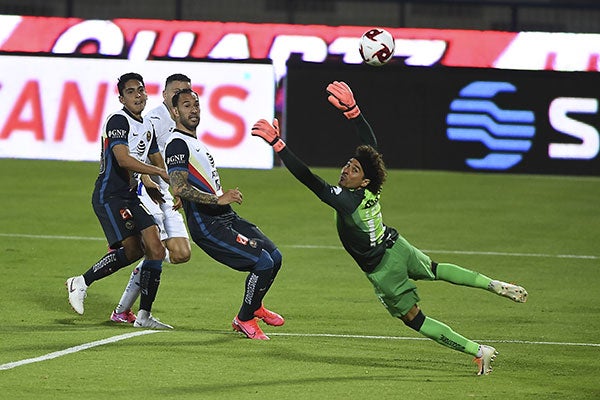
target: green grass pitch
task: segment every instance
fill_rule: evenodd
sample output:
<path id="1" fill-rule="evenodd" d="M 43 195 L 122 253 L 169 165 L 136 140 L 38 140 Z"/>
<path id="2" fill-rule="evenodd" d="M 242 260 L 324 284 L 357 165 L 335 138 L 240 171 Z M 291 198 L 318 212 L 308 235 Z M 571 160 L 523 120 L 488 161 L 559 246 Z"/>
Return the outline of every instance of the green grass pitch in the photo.
<path id="1" fill-rule="evenodd" d="M 384 220 L 437 261 L 449 261 L 500 279 L 517 282 L 529 289 L 529 302 L 520 305 L 484 291 L 437 282 L 417 282 L 424 313 L 445 322 L 463 335 L 496 347 L 500 353 L 490 376 L 477 377 L 470 357 L 425 339 L 388 315 L 375 296 L 369 282 L 340 245 L 335 232 L 332 211 L 282 168 L 264 171 L 228 169 L 220 170 L 224 188 L 239 187 L 244 194 L 244 204 L 234 206 L 238 213 L 256 224 L 281 247 L 285 264 L 264 304 L 286 317 L 286 324 L 280 328 L 264 327 L 271 341 L 251 341 L 231 331 L 230 323 L 241 302 L 245 275 L 215 263 L 193 245 L 192 260 L 184 265 L 166 265 L 153 313 L 176 330 L 142 335 L 89 348 L 76 347 L 140 331 L 107 321 L 129 276 L 130 267 L 94 284 L 88 291 L 85 315 L 79 316 L 70 309 L 64 284 L 66 277 L 82 273 L 106 251 L 103 235 L 89 203 L 98 166 L 92 163 L 3 159 L 0 204 L 0 397 L 8 399 L 230 399 L 234 398 L 257 399 L 600 399 L 598 376 L 600 369 L 600 178 L 410 171 L 391 170 L 382 197 Z M 333 169 L 315 169 L 326 181 L 335 182 L 340 171 Z"/>

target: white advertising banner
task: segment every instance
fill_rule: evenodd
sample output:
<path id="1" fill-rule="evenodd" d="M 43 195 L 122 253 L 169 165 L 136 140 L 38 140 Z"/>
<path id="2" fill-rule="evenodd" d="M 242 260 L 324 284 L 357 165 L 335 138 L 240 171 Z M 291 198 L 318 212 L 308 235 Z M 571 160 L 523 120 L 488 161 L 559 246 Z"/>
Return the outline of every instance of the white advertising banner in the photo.
<path id="1" fill-rule="evenodd" d="M 201 121 L 197 131 L 199 139 L 210 149 L 218 167 L 269 169 L 273 167 L 273 154 L 271 148 L 249 134 L 251 126 L 260 118 L 272 120 L 274 113 L 275 84 L 273 66 L 268 63 L 245 62 L 177 61 L 102 59 L 63 57 L 0 55 L 0 157 L 94 161 L 99 160 L 101 129 L 108 115 L 122 108 L 116 87 L 118 77 L 127 72 L 136 72 L 143 75 L 149 97 L 145 112 L 161 104 L 165 79 L 171 74 L 182 73 L 191 78 L 194 90 L 199 94 L 201 106 Z"/>

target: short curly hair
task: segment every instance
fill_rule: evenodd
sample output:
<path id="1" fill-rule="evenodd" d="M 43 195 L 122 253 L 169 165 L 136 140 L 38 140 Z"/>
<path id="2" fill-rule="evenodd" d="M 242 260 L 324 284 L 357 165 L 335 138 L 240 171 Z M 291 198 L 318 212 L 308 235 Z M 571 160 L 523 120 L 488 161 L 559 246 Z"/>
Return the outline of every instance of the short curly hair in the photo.
<path id="1" fill-rule="evenodd" d="M 354 158 L 360 163 L 364 173 L 364 177 L 370 180 L 370 183 L 365 187 L 374 194 L 378 194 L 381 190 L 382 186 L 385 181 L 387 174 L 386 168 L 381 154 L 374 148 L 368 145 L 360 145 L 356 149 Z"/>

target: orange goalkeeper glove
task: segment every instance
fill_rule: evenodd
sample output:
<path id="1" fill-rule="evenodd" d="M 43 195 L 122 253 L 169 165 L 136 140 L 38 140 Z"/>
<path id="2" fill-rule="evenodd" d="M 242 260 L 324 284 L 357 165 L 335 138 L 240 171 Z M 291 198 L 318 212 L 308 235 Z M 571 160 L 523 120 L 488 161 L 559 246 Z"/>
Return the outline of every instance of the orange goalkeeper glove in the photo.
<path id="1" fill-rule="evenodd" d="M 251 135 L 256 136 L 261 138 L 271 145 L 276 152 L 280 152 L 287 145 L 281 139 L 280 135 L 278 119 L 277 121 L 276 117 L 273 121 L 273 125 L 269 124 L 265 119 L 261 119 L 254 124 L 251 131 Z"/>
<path id="2" fill-rule="evenodd" d="M 327 86 L 326 90 L 328 94 L 328 101 L 334 106 L 343 112 L 347 119 L 351 119 L 355 118 L 361 113 L 357 105 L 350 87 L 344 81 L 335 81 Z"/>

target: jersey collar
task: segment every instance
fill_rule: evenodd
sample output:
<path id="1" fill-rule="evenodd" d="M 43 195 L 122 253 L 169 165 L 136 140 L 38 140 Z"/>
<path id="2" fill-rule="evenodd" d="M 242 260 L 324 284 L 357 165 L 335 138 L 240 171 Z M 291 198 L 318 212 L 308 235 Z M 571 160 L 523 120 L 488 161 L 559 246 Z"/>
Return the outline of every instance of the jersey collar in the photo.
<path id="1" fill-rule="evenodd" d="M 194 135 L 184 131 L 180 130 L 174 127 L 173 132 L 176 132 L 180 134 L 194 138 L 197 138 Z"/>
<path id="2" fill-rule="evenodd" d="M 141 123 L 142 121 L 143 123 L 143 118 L 139 118 L 135 116 L 125 107 L 124 106 L 122 110 L 129 116 L 133 119 Z"/>

